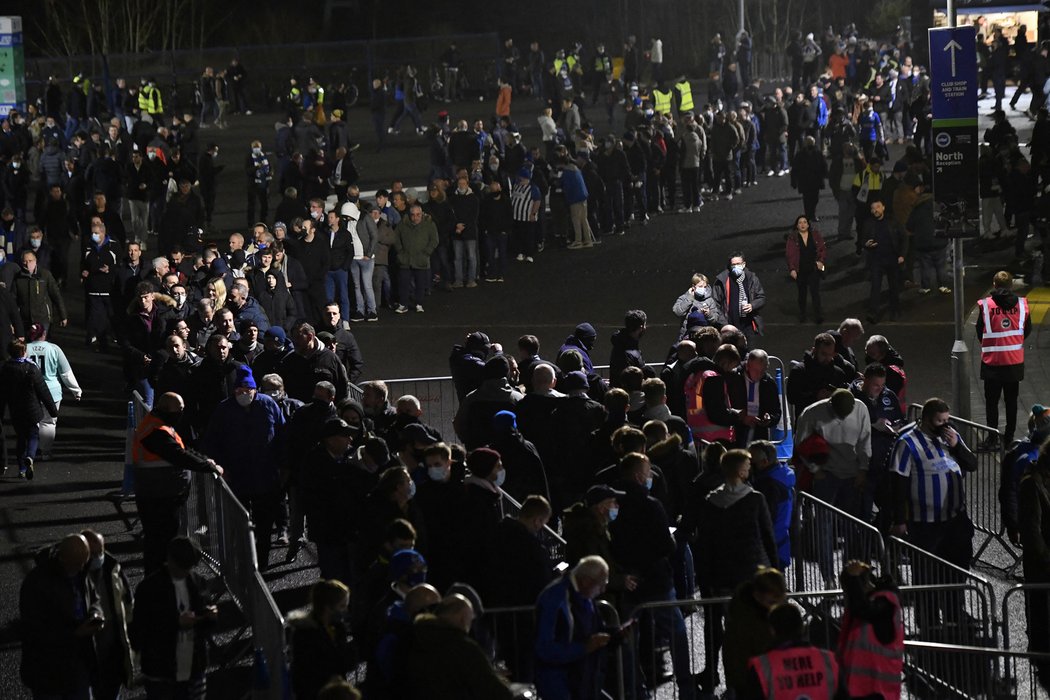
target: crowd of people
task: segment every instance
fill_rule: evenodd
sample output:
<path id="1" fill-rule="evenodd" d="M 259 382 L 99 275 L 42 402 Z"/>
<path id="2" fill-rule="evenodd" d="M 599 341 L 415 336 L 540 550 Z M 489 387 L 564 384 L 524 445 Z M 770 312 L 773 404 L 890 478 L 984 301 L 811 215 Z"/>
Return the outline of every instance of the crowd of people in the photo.
<path id="1" fill-rule="evenodd" d="M 883 276 L 890 286 L 889 313 L 917 260 L 920 292 L 945 292 L 945 245 L 933 236 L 929 175 L 929 79 L 901 44 L 871 44 L 848 32 L 816 40 L 798 35 L 789 47 L 794 82 L 769 92 L 750 72 L 750 40 L 744 33 L 732 51 L 713 38 L 707 104 L 696 108 L 690 81 L 663 76 L 661 40 L 650 44 L 645 84 L 634 39 L 620 81 L 600 46 L 588 71 L 581 45 L 546 60 L 520 57 L 509 41 L 500 73 L 501 111 L 490 128 L 441 114 L 422 132 L 431 146 L 426 197 L 398 181 L 364 199 L 348 127 L 315 80 L 291 87 L 271 154 L 256 140 L 244 156 L 248 228 L 216 242 L 204 232 L 215 210 L 218 145 L 199 146 L 199 127 L 222 122 L 226 98 L 212 71 L 202 76 L 202 114 L 167 115 L 151 80 L 108 111 L 86 79 L 1 122 L 4 206 L 0 224 L 0 418 L 9 406 L 20 477 L 33 479 L 37 461 L 48 454 L 64 390 L 79 399 L 81 389 L 48 330 L 69 323 L 62 290 L 80 282 L 85 296 L 84 342 L 103 353 L 118 348 L 126 383 L 152 410 L 136 430 L 132 452 L 146 576 L 134 592 L 98 533 L 87 530 L 44 550 L 22 589 L 23 680 L 36 694 L 112 698 L 131 681 L 131 650 L 136 651 L 150 697 L 202 697 L 207 667 L 205 636 L 217 616 L 193 570 L 201 554 L 178 531 L 192 471 L 221 475 L 253 517 L 259 568 L 275 564 L 275 544 L 293 561 L 309 542 L 320 566 L 309 609 L 291 620 L 292 682 L 298 697 L 353 697 L 356 691 L 327 681 L 365 663 L 365 697 L 512 697 L 486 653 L 498 649 L 512 681 L 535 684 L 544 698 L 596 698 L 605 683 L 609 649 L 621 648 L 630 697 L 642 698 L 672 680 L 681 698 L 710 697 L 723 683 L 740 698 L 766 697 L 802 664 L 825 671 L 789 681 L 855 697 L 899 693 L 904 640 L 895 588 L 856 562 L 837 572 L 829 555 L 812 554 L 829 588 L 842 583 L 850 605 L 837 655 L 806 646 L 781 570 L 791 565 L 798 488 L 965 568 L 970 565 L 973 527 L 963 503 L 964 473 L 976 468 L 975 454 L 951 425 L 949 405 L 929 398 L 916 423 L 905 423 L 907 374 L 890 341 L 852 317 L 821 333 L 787 372 L 787 402 L 796 419 L 793 467 L 783 463 L 771 438 L 786 418 L 763 344 L 765 292 L 742 252 L 733 252 L 717 277 L 696 273 L 672 308 L 682 327 L 658 372 L 640 354 L 648 315 L 631 309 L 610 341 L 608 381 L 595 372 L 598 329 L 584 321 L 551 353 L 528 333 L 506 348 L 476 330 L 448 358 L 459 402 L 453 436 L 439 433 L 414 395 L 391 396 L 385 382 L 368 378 L 351 324 L 378 321 L 380 310 L 422 313 L 427 293 L 501 283 L 511 258 L 528 265 L 548 246 L 580 251 L 665 211 L 698 212 L 707 199 L 729 199 L 766 177 L 790 175 L 806 209 L 787 238 L 784 255 L 799 292 L 799 317 L 824 324 L 820 292 L 826 244 L 815 226 L 820 191 L 829 183 L 839 209 L 839 233 L 867 252 L 872 283 L 867 321 L 879 321 Z M 1008 439 L 1016 422 L 1017 355 L 1003 318 L 1025 329 L 1026 304 L 1005 299 L 1012 277 L 1002 272 L 982 323 L 989 405 L 1006 392 Z M 696 595 L 733 597 L 724 629 L 721 612 L 705 610 L 705 668 L 694 676 L 682 608 L 660 604 Z M 373 82 L 371 108 L 380 145 L 406 115 L 418 121 L 416 69 L 406 65 L 393 88 L 399 112 L 387 126 L 387 85 Z M 513 94 L 543 96 L 539 143 L 527 148 L 510 112 Z M 494 633 L 481 621 L 484 606 L 536 606 L 521 634 Z M 599 138 L 584 111 L 603 98 L 609 120 L 622 108 L 626 133 Z M 562 533 L 566 571 L 554 569 L 549 530 Z M 1018 481 L 1020 504 L 1042 506 L 1032 480 Z M 885 178 L 889 142 L 913 140 Z M 609 629 L 599 599 L 607 601 L 627 624 Z M 270 217 L 269 194 L 275 180 L 283 199 Z"/>

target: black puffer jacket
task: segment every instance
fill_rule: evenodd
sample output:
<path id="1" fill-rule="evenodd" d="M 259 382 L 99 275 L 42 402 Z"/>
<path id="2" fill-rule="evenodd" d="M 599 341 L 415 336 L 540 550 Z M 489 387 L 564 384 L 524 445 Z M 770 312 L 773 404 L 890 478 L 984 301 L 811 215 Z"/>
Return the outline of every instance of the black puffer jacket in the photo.
<path id="1" fill-rule="evenodd" d="M 696 558 L 696 569 L 702 592 L 728 593 L 753 576 L 758 566 L 779 566 L 775 536 L 766 500 L 761 494 L 745 484 L 739 484 L 734 487 L 723 485 L 711 492 L 700 506 L 698 522 L 699 537 Z"/>
<path id="2" fill-rule="evenodd" d="M 12 358 L 0 366 L 0 420 L 2 420 L 6 409 L 10 411 L 11 423 L 15 425 L 34 424 L 43 419 L 45 410 L 51 417 L 57 417 L 58 410 L 42 376 L 40 369 L 32 362 L 24 358 Z"/>

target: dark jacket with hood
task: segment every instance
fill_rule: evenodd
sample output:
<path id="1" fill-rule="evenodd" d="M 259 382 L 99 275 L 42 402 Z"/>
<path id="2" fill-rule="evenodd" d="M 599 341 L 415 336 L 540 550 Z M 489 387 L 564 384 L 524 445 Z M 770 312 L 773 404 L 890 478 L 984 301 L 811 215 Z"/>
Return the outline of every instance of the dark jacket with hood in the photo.
<path id="1" fill-rule="evenodd" d="M 752 576 L 758 566 L 779 567 L 776 541 L 766 499 L 745 482 L 733 486 L 724 484 L 708 494 L 698 513 L 699 537 L 696 559 L 696 566 L 701 590 L 714 593 L 730 591 Z"/>
<path id="2" fill-rule="evenodd" d="M 804 354 L 802 363 L 792 362 L 792 368 L 788 380 L 787 397 L 798 415 L 807 407 L 824 397 L 818 395 L 823 390 L 831 391 L 837 388 L 847 388 L 854 374 L 846 368 L 846 362 L 837 355 L 834 361 L 827 365 L 820 364 L 815 358 L 812 350 L 807 350 Z"/>
<path id="3" fill-rule="evenodd" d="M 676 545 L 670 534 L 668 519 L 663 505 L 646 490 L 645 486 L 632 481 L 623 481 L 616 485 L 627 493 L 618 499 L 620 507 L 619 517 L 610 524 L 613 558 L 620 563 L 626 573 L 639 577 L 639 585 L 634 594 L 641 600 L 654 600 L 663 598 L 671 589 L 673 583 L 670 559 L 674 554 Z"/>
<path id="4" fill-rule="evenodd" d="M 628 367 L 637 367 L 645 371 L 645 362 L 639 348 L 639 340 L 631 335 L 628 329 L 624 328 L 616 331 L 611 337 L 612 347 L 610 358 L 609 376 L 612 383 L 618 386 L 621 373 Z"/>

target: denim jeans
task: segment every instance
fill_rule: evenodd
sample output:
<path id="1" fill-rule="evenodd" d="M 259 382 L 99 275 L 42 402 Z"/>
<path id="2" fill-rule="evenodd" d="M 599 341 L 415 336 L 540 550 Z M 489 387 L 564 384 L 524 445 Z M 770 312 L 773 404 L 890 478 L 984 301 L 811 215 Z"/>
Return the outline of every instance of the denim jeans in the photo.
<path id="1" fill-rule="evenodd" d="M 477 240 L 453 240 L 455 282 L 459 283 L 462 282 L 469 283 L 474 282 L 476 277 L 478 251 Z M 466 264 L 466 270 L 464 270 L 464 261 Z"/>
<path id="2" fill-rule="evenodd" d="M 678 697 L 682 700 L 692 700 L 696 697 L 694 681 L 691 668 L 691 655 L 685 622 L 680 608 L 675 606 L 652 609 L 643 614 L 639 624 L 638 662 L 643 670 L 649 671 L 661 665 L 657 650 L 659 640 L 669 640 L 672 666 L 678 690 Z M 676 589 L 672 586 L 665 596 L 658 598 L 659 602 L 676 600 Z M 629 684 L 628 687 L 637 687 Z"/>
<path id="3" fill-rule="evenodd" d="M 39 444 L 39 426 L 36 422 L 31 424 L 15 424 L 14 428 L 16 436 L 16 452 L 19 471 L 23 473 L 28 465 L 28 459 L 32 458 L 37 452 Z"/>
<path id="4" fill-rule="evenodd" d="M 947 246 L 940 249 L 931 251 L 918 251 L 921 288 L 930 289 L 937 287 L 947 286 L 947 274 L 946 270 Z"/>
<path id="5" fill-rule="evenodd" d="M 382 305 L 385 299 L 387 304 L 393 303 L 392 297 L 391 280 L 389 272 L 389 265 L 376 265 L 373 270 L 372 279 L 373 298 L 377 305 Z"/>
<path id="6" fill-rule="evenodd" d="M 488 232 L 485 236 L 486 278 L 502 278 L 505 272 L 507 251 L 508 247 L 508 232 Z"/>
<path id="7" fill-rule="evenodd" d="M 870 521 L 870 501 L 864 498 L 864 492 L 856 488 L 854 478 L 839 478 L 824 471 L 824 477 L 813 480 L 813 495 L 831 505 L 866 522 Z M 820 517 L 815 524 L 817 529 L 815 542 L 818 548 L 816 555 L 822 575 L 826 582 L 837 582 L 838 572 L 834 557 L 837 533 L 829 521 Z M 843 552 L 843 561 L 853 558 L 864 558 L 869 553 L 859 553 Z M 865 514 L 864 508 L 869 508 Z"/>
<path id="8" fill-rule="evenodd" d="M 338 303 L 340 309 L 341 317 L 346 320 L 349 316 L 348 279 L 348 272 L 345 270 L 331 270 L 326 273 L 325 282 L 325 291 L 328 300 Z"/>
<path id="9" fill-rule="evenodd" d="M 422 305 L 423 299 L 428 290 L 431 273 L 430 269 L 420 269 L 400 268 L 399 275 L 398 295 L 400 303 L 405 306 L 411 308 L 417 305 Z"/>
<path id="10" fill-rule="evenodd" d="M 365 260 L 355 259 L 351 261 L 350 273 L 354 287 L 357 315 L 376 313 L 376 300 L 372 283 L 375 264 L 374 259 Z"/>

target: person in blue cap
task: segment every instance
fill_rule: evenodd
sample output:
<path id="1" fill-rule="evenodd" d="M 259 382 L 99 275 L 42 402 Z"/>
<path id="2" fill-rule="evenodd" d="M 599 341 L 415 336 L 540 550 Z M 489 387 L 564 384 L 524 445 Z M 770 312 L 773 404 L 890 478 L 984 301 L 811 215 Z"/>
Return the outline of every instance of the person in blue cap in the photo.
<path id="1" fill-rule="evenodd" d="M 204 433 L 201 444 L 204 452 L 226 468 L 226 479 L 235 496 L 249 511 L 255 526 L 257 554 L 259 569 L 268 568 L 273 530 L 281 495 L 279 473 L 281 450 L 278 434 L 285 423 L 284 415 L 275 400 L 259 391 L 251 369 L 246 365 L 240 365 L 236 370 L 232 395 L 219 403 L 212 414 Z"/>

